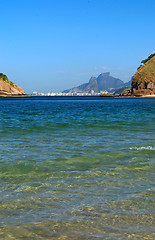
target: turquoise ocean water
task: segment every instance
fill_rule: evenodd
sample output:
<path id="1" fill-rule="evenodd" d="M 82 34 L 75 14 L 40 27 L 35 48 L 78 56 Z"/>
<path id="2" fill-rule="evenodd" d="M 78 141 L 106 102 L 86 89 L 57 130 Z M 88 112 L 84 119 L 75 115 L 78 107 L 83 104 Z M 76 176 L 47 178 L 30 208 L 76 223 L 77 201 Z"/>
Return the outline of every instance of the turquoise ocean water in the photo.
<path id="1" fill-rule="evenodd" d="M 155 99 L 128 98 L 35 98 L 30 99 L 0 99 L 0 239 L 8 240 L 17 239 L 71 239 L 75 240 L 96 239 L 154 239 L 155 212 L 154 207 L 155 194 L 154 190 L 155 150 Z"/>

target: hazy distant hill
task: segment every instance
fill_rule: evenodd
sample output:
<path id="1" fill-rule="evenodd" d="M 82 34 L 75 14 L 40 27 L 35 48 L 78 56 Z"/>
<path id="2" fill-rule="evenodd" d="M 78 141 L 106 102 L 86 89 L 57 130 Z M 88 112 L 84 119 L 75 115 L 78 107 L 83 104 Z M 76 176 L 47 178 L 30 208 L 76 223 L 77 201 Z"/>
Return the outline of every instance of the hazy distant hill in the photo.
<path id="1" fill-rule="evenodd" d="M 122 87 L 131 87 L 132 83 L 132 78 L 133 78 L 132 76 L 131 80 L 123 84 L 125 85 Z"/>
<path id="2" fill-rule="evenodd" d="M 88 83 L 83 84 L 77 87 L 72 88 L 64 91 L 65 92 L 76 92 L 74 91 L 81 92 L 89 92 L 93 90 L 95 91 L 93 92 L 98 92 L 106 90 L 114 89 L 118 89 L 119 88 L 124 87 L 124 82 L 121 80 L 117 78 L 110 76 L 110 72 L 100 74 L 97 78 L 95 77 L 91 77 Z"/>
<path id="3" fill-rule="evenodd" d="M 114 94 L 117 95 L 118 95 L 128 90 L 131 90 L 132 84 L 132 78 L 133 78 L 132 76 L 131 80 L 125 83 L 124 82 L 124 86 L 115 90 Z"/>

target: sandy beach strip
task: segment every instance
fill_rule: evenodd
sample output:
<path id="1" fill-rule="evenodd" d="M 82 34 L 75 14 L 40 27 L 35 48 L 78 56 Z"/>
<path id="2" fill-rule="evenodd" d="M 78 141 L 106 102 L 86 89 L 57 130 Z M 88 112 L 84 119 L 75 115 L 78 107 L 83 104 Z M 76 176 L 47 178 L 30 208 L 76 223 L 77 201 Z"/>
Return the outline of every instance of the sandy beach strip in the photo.
<path id="1" fill-rule="evenodd" d="M 151 98 L 155 98 L 155 94 L 151 95 L 144 95 L 141 97 Z"/>

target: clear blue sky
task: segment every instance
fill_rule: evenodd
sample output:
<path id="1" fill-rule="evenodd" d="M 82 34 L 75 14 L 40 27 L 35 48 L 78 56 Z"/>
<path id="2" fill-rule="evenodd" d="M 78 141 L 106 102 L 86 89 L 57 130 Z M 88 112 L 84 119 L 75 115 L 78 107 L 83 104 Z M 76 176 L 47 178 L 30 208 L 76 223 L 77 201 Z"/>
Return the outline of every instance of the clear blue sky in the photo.
<path id="1" fill-rule="evenodd" d="M 142 60 L 155 51 L 155 0 L 24 0 L 0 0 L 0 50 L 1 54 L 0 61 L 0 71 L 8 76 L 10 80 L 21 86 L 28 94 L 34 91 L 43 92 L 55 92 L 64 90 L 78 85 L 87 82 L 92 75 L 97 76 L 103 72 L 110 71 L 112 76 L 120 78 L 125 82 L 130 80 Z"/>

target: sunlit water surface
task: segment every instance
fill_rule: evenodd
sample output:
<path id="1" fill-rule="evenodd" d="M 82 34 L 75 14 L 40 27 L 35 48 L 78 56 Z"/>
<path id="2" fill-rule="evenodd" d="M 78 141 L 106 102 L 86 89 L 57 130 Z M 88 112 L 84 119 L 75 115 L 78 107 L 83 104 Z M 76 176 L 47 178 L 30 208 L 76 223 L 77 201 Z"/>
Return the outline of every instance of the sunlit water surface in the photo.
<path id="1" fill-rule="evenodd" d="M 154 203 L 155 197 L 154 187 L 155 139 L 155 99 L 138 99 L 102 98 L 67 100 L 63 98 L 59 100 L 54 98 L 42 99 L 16 99 L 10 100 L 0 99 L 0 238 L 5 240 L 18 239 L 80 239 L 155 239 Z"/>

